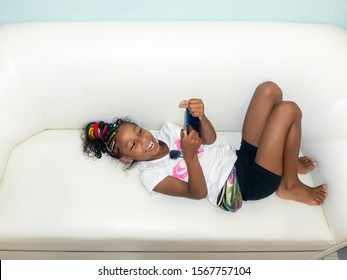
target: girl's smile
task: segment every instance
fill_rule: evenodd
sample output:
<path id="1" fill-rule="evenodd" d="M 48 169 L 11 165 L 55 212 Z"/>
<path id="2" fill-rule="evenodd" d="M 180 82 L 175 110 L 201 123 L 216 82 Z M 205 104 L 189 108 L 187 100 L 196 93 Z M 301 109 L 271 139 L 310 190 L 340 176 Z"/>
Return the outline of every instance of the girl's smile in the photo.
<path id="1" fill-rule="evenodd" d="M 155 142 L 151 141 L 148 147 L 145 152 L 150 152 L 155 146 Z"/>

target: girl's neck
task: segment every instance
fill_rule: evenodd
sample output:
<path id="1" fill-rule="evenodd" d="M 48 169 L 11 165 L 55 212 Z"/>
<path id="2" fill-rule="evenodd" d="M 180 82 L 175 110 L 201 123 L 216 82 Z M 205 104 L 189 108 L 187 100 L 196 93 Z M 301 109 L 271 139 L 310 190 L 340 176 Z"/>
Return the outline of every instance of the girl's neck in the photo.
<path id="1" fill-rule="evenodd" d="M 163 142 L 159 140 L 158 140 L 160 148 L 160 150 L 158 154 L 157 155 L 157 159 L 159 159 L 165 156 L 169 153 L 169 149 L 167 145 L 165 145 L 167 144 Z"/>

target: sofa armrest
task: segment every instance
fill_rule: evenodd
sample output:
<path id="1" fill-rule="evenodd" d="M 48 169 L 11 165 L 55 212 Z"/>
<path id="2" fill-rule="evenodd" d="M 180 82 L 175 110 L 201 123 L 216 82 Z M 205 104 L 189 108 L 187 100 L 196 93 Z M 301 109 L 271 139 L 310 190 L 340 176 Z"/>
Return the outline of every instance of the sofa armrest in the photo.
<path id="1" fill-rule="evenodd" d="M 332 234 L 337 244 L 347 242 L 347 223 L 345 222 L 347 219 L 347 213 L 346 209 L 347 205 L 347 173 L 345 159 L 346 161 L 347 149 L 347 141 L 338 141 L 334 142 L 313 142 L 304 144 L 302 147 L 306 154 L 314 155 L 319 164 L 316 170 L 312 172 L 313 179 L 316 185 L 326 182 L 329 188 L 329 193 L 327 199 L 323 205 L 323 209 Z"/>
<path id="2" fill-rule="evenodd" d="M 14 146 L 44 129 L 43 118 L 39 108 L 30 95 L 30 91 L 24 84 L 16 66 L 16 60 L 11 51 L 11 47 L 6 40 L 6 33 L 4 27 L 0 27 L 0 113 L 0 121 L 1 125 L 0 142 L 0 181 L 2 180 L 10 154 Z"/>

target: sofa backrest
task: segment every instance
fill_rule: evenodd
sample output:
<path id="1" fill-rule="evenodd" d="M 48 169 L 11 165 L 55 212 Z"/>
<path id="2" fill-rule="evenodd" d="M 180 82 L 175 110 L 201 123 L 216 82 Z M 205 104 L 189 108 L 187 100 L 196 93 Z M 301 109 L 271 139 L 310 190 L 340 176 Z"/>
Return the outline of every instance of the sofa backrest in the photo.
<path id="1" fill-rule="evenodd" d="M 203 97 L 218 130 L 241 130 L 242 114 L 256 85 L 265 80 L 274 80 L 284 89 L 285 97 L 296 100 L 301 103 L 308 118 L 312 118 L 322 107 L 335 102 L 339 99 L 332 96 L 338 73 L 332 69 L 318 69 L 327 65 L 325 60 L 332 60 L 335 64 L 340 52 L 345 53 L 345 49 L 332 48 L 330 36 L 333 28 L 320 25 L 237 23 L 160 23 L 108 22 L 102 23 L 40 23 L 7 25 L 1 27 L 1 84 L 9 83 L 9 88 L 0 89 L 6 101 L 13 93 L 13 86 L 18 88 L 15 105 L 11 104 L 5 110 L 24 110 L 17 105 L 19 98 L 47 129 L 79 128 L 83 122 L 96 118 L 110 119 L 116 116 L 130 115 L 144 123 L 147 128 L 158 128 L 166 118 L 180 120 L 181 114 L 177 113 L 177 105 L 180 99 L 194 96 Z M 309 99 L 326 96 L 323 102 L 312 107 Z M 28 111 L 27 121 L 32 119 Z"/>
<path id="2" fill-rule="evenodd" d="M 180 100 L 192 97 L 201 97 L 206 103 L 206 112 L 218 130 L 240 131 L 246 107 L 256 86 L 263 81 L 273 80 L 283 88 L 285 99 L 293 99 L 301 106 L 304 113 L 304 121 L 311 122 L 304 137 L 314 139 L 333 136 L 341 140 L 347 140 L 347 130 L 342 135 L 328 129 L 328 134 L 323 137 L 317 129 L 320 124 L 314 119 L 339 102 L 345 102 L 347 59 L 345 46 L 347 39 L 346 32 L 332 26 L 270 23 L 196 22 L 69 22 L 63 23 L 32 23 L 4 25 L 0 27 L 0 115 L 3 131 L 0 135 L 0 174 L 2 174 L 9 154 L 14 145 L 45 129 L 78 129 L 90 120 L 110 120 L 118 116 L 129 116 L 141 125 L 150 129 L 158 129 L 165 119 L 183 123 L 183 113 L 176 108 Z M 340 121 L 337 114 L 336 123 Z"/>

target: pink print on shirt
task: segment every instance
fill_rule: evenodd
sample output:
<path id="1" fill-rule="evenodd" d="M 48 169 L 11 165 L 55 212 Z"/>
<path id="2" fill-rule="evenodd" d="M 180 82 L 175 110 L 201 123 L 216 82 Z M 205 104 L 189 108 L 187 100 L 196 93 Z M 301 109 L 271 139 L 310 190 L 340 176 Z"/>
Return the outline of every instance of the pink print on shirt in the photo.
<path id="1" fill-rule="evenodd" d="M 187 178 L 188 174 L 187 167 L 185 162 L 184 159 L 182 159 L 173 167 L 172 171 L 172 175 L 177 178 L 182 180 Z M 182 151 L 181 146 L 181 139 L 177 138 L 174 142 L 175 145 L 179 151 Z M 198 150 L 199 155 L 200 154 L 204 152 L 204 150 L 201 146 Z"/>

